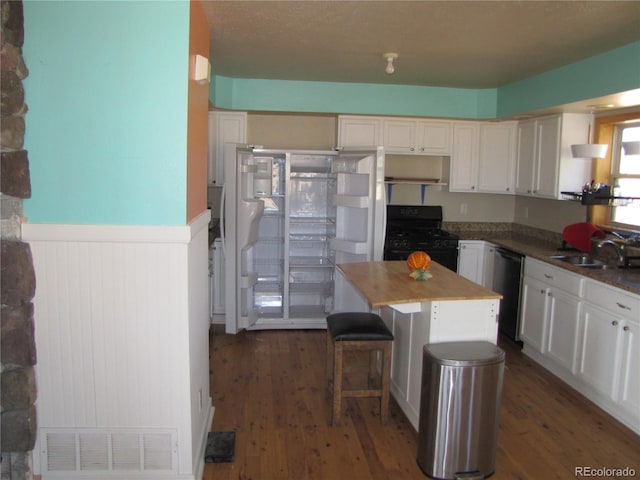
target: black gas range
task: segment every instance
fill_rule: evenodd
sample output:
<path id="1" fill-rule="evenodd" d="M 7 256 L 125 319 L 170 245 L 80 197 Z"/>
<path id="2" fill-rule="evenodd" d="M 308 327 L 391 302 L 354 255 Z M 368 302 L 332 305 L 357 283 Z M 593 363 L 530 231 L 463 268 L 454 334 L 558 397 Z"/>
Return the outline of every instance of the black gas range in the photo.
<path id="1" fill-rule="evenodd" d="M 385 260 L 406 260 L 411 252 L 418 250 L 425 251 L 433 260 L 453 271 L 457 271 L 458 246 L 459 238 L 455 235 L 442 230 L 442 206 L 435 206 L 387 205 L 386 235 L 383 255 Z"/>

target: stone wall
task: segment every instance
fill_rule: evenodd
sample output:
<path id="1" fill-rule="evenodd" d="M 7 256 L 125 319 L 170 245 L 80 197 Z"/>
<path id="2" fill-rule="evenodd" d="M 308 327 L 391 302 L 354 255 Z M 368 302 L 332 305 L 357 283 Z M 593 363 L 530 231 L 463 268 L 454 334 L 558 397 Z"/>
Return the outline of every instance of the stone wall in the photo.
<path id="1" fill-rule="evenodd" d="M 0 351 L 1 473 L 3 480 L 19 480 L 32 478 L 31 455 L 36 437 L 36 413 L 34 404 L 37 392 L 34 373 L 36 354 L 34 335 L 34 315 L 32 299 L 35 293 L 35 274 L 29 245 L 21 241 L 22 200 L 31 196 L 28 155 L 24 148 L 25 118 L 27 110 L 24 100 L 23 79 L 29 74 L 21 54 L 24 37 L 23 6 L 21 1 L 1 0 L 0 4 L 1 14 L 1 66 L 0 89 L 1 96 L 0 121 L 1 138 L 0 153 L 1 158 L 0 183 L 1 228 L 0 237 L 1 247 L 0 298 L 1 302 Z"/>

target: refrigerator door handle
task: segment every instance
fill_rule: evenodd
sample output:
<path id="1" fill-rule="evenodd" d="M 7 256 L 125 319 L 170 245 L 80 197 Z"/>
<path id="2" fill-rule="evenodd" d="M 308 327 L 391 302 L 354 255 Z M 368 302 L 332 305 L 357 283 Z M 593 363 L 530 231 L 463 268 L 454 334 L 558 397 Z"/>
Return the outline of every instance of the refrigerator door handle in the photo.
<path id="1" fill-rule="evenodd" d="M 221 243 L 223 255 L 227 254 L 226 253 L 225 246 L 225 236 L 226 238 L 225 231 L 225 207 L 226 183 L 223 183 L 221 195 L 220 216 L 220 223 Z"/>

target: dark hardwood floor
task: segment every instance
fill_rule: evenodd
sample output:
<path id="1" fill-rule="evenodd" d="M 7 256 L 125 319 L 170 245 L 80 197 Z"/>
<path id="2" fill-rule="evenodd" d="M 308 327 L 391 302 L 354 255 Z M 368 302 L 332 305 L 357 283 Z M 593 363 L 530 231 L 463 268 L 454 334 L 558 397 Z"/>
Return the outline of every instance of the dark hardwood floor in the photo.
<path id="1" fill-rule="evenodd" d="M 211 333 L 211 393 L 215 411 L 212 431 L 236 431 L 235 462 L 206 464 L 204 480 L 243 479 L 265 480 L 276 479 L 301 480 L 407 480 L 427 478 L 416 464 L 417 434 L 393 400 L 388 425 L 379 425 L 379 402 L 374 399 L 348 399 L 341 427 L 330 427 L 330 402 L 326 388 L 325 363 L 325 331 L 310 330 L 242 332 L 237 335 L 226 335 L 222 326 L 213 326 Z M 640 479 L 640 437 L 523 355 L 510 342 L 500 342 L 507 354 L 495 474 L 491 478 L 498 480 L 524 480 L 585 478 L 576 473 L 576 467 L 605 468 L 632 468 Z M 351 359 L 355 367 L 366 365 L 366 357 Z M 602 476 L 596 478 L 626 478 L 630 477 Z"/>

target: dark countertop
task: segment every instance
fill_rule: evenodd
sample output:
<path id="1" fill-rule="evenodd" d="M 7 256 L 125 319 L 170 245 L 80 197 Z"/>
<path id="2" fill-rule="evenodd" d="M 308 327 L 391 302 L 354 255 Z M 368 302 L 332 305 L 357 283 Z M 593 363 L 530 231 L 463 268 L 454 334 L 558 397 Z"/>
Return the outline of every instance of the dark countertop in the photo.
<path id="1" fill-rule="evenodd" d="M 569 252 L 560 249 L 559 243 L 552 243 L 538 239 L 520 236 L 509 233 L 496 234 L 485 231 L 466 231 L 458 233 L 460 240 L 481 240 L 490 242 L 498 246 L 504 247 L 516 252 L 573 272 L 630 292 L 634 294 L 640 295 L 640 268 L 620 269 L 613 263 L 603 270 L 581 268 L 562 261 L 550 258 L 553 255 L 578 255 L 582 252 Z"/>

